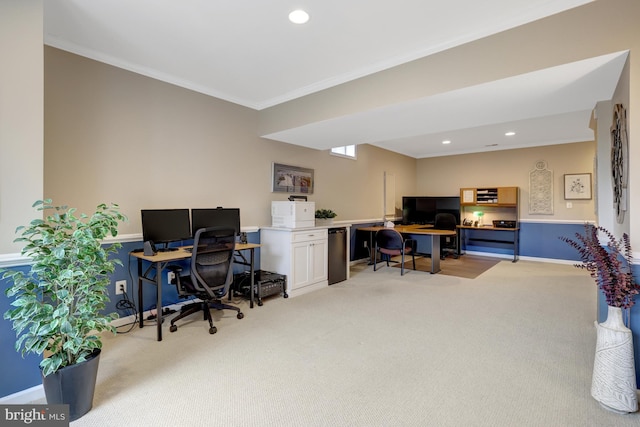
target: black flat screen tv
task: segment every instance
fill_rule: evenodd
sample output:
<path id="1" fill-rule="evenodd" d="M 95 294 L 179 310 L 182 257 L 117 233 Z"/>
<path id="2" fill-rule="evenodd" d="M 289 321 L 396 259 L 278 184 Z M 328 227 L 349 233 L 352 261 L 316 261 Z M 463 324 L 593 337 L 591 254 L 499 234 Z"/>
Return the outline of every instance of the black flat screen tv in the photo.
<path id="1" fill-rule="evenodd" d="M 155 244 L 165 244 L 173 242 L 191 239 L 191 231 L 189 209 L 149 209 L 141 210 L 142 232 L 144 241 L 151 241 Z"/>
<path id="2" fill-rule="evenodd" d="M 194 235 L 199 228 L 215 227 L 224 227 L 234 229 L 236 236 L 240 235 L 240 208 L 207 208 L 203 209 L 191 209 L 192 233 Z"/>
<path id="3" fill-rule="evenodd" d="M 460 223 L 460 200 L 459 196 L 403 196 L 403 224 L 407 225 L 412 224 L 434 224 L 436 214 L 444 212 L 453 214 L 456 218 L 458 223 Z"/>

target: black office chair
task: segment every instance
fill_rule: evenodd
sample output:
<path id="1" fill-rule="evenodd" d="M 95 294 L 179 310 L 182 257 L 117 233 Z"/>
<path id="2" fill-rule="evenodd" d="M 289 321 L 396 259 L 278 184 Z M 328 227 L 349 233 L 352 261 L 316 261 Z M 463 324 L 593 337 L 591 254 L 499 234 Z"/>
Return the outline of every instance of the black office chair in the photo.
<path id="1" fill-rule="evenodd" d="M 181 276 L 182 267 L 170 265 L 169 269 L 175 272 L 175 278 L 173 282 L 177 287 L 179 297 L 186 298 L 195 296 L 202 301 L 183 306 L 179 314 L 171 320 L 170 332 L 177 331 L 176 321 L 199 311 L 204 311 L 204 319 L 209 321 L 209 334 L 217 333 L 217 329 L 213 324 L 210 308 L 233 310 L 237 312 L 237 318 L 241 320 L 244 316 L 238 307 L 233 306 L 222 303 L 222 299 L 229 291 L 229 287 L 233 280 L 233 258 L 235 247 L 235 230 L 221 227 L 209 227 L 196 230 L 190 265 L 190 274 Z"/>
<path id="2" fill-rule="evenodd" d="M 457 231 L 457 221 L 455 215 L 448 213 L 439 213 L 435 215 L 434 229 L 450 230 Z M 457 236 L 441 236 L 441 259 L 445 259 L 448 254 L 452 254 L 454 258 L 458 259 Z"/>
<path id="3" fill-rule="evenodd" d="M 415 254 L 417 243 L 415 239 L 404 239 L 401 233 L 394 229 L 390 228 L 386 228 L 377 231 L 375 236 L 374 271 L 377 271 L 377 254 L 380 253 L 382 261 L 386 259 L 387 266 L 389 265 L 389 261 L 392 256 L 401 255 L 401 275 L 404 275 L 404 271 L 405 255 L 412 255 L 413 269 L 416 270 L 415 258 Z"/>

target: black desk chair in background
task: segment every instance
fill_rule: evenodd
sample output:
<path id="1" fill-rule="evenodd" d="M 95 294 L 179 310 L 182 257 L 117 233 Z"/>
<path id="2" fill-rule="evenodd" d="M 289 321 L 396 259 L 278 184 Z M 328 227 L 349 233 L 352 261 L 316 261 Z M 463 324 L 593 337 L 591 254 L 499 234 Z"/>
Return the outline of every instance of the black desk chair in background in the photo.
<path id="1" fill-rule="evenodd" d="M 235 229 L 215 227 L 197 229 L 194 239 L 189 275 L 180 275 L 182 268 L 178 266 L 169 267 L 175 274 L 175 282 L 179 297 L 186 298 L 194 296 L 202 301 L 183 306 L 179 314 L 171 320 L 170 332 L 177 331 L 176 321 L 194 313 L 203 311 L 205 320 L 209 322 L 209 334 L 217 333 L 217 329 L 213 324 L 210 308 L 233 310 L 237 312 L 237 318 L 241 320 L 244 316 L 238 307 L 222 303 L 222 299 L 228 292 L 233 279 L 233 256 L 235 248 Z"/>
<path id="2" fill-rule="evenodd" d="M 434 229 L 451 230 L 456 231 L 457 227 L 457 221 L 455 215 L 448 213 L 438 213 L 435 217 Z M 456 236 L 441 236 L 441 259 L 445 259 L 447 254 L 452 254 L 454 258 L 458 258 L 457 251 L 457 240 Z"/>
<path id="3" fill-rule="evenodd" d="M 401 233 L 391 228 L 386 228 L 377 231 L 375 237 L 374 270 L 375 272 L 377 269 L 377 253 L 381 253 L 381 259 L 386 259 L 387 265 L 388 267 L 390 258 L 393 256 L 401 255 L 401 275 L 404 275 L 404 269 L 405 255 L 412 255 L 413 269 L 416 270 L 415 258 L 415 254 L 417 242 L 413 239 L 404 239 Z"/>

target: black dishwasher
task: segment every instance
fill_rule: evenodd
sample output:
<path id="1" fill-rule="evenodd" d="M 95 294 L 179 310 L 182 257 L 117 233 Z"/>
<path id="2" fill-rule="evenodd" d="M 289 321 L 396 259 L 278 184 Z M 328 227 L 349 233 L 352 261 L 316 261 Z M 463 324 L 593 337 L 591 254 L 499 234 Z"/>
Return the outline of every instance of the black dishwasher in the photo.
<path id="1" fill-rule="evenodd" d="M 330 228 L 328 231 L 328 284 L 331 285 L 346 280 L 347 276 L 347 264 L 346 253 L 347 235 L 346 228 Z"/>

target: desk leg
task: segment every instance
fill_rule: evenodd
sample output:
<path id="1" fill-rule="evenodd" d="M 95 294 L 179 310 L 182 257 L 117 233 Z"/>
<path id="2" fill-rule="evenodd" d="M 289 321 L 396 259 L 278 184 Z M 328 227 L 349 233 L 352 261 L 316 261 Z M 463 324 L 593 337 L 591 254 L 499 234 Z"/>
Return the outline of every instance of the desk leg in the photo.
<path id="1" fill-rule="evenodd" d="M 250 308 L 254 308 L 254 302 L 255 282 L 254 261 L 254 248 L 251 248 L 250 251 Z"/>
<path id="2" fill-rule="evenodd" d="M 439 235 L 431 235 L 431 274 L 439 273 L 440 269 L 440 240 L 441 240 Z"/>
<path id="3" fill-rule="evenodd" d="M 370 231 L 369 246 L 370 258 L 368 266 L 369 265 L 374 265 L 375 262 L 374 257 L 376 257 L 376 255 L 373 241 L 374 239 L 374 231 Z"/>
<path id="4" fill-rule="evenodd" d="M 142 261 L 139 257 L 137 261 L 138 267 L 138 302 L 139 324 L 139 328 L 143 328 L 144 324 L 143 311 L 143 286 L 142 273 Z"/>
<path id="5" fill-rule="evenodd" d="M 156 264 L 156 278 L 157 294 L 156 311 L 157 333 L 157 341 L 162 341 L 162 311 L 163 313 L 162 304 L 162 293 L 161 288 L 162 280 L 162 263 L 158 262 Z"/>
<path id="6" fill-rule="evenodd" d="M 519 254 L 519 232 L 518 230 L 514 230 L 514 258 L 512 262 L 514 262 L 514 263 L 518 260 Z"/>

